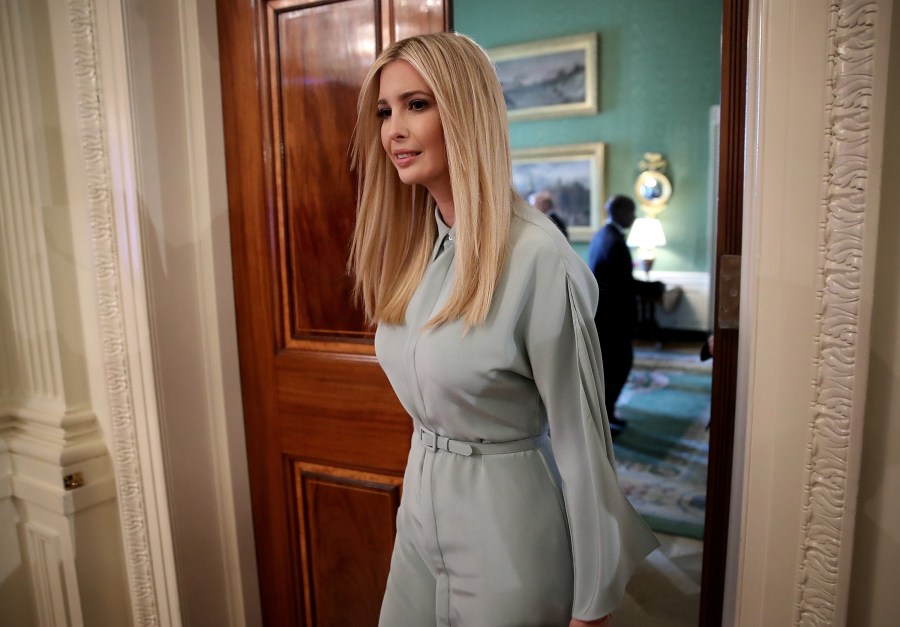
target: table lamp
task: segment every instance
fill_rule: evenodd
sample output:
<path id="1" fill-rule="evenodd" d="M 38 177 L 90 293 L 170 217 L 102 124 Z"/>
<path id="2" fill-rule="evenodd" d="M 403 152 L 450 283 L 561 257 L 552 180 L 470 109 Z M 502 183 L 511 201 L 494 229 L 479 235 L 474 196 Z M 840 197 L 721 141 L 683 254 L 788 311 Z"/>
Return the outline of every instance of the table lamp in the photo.
<path id="1" fill-rule="evenodd" d="M 635 220 L 630 230 L 627 240 L 627 246 L 637 248 L 636 255 L 640 266 L 644 271 L 649 282 L 649 273 L 656 256 L 656 248 L 666 244 L 666 239 L 660 220 L 653 217 L 642 217 Z"/>

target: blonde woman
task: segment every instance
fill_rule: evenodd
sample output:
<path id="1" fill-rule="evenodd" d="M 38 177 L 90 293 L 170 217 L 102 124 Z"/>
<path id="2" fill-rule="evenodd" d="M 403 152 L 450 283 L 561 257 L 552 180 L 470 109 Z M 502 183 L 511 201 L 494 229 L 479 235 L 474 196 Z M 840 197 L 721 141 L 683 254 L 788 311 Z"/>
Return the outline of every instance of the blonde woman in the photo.
<path id="1" fill-rule="evenodd" d="M 598 294 L 594 277 L 549 219 L 523 201 L 511 186 L 511 163 L 503 94 L 489 59 L 479 46 L 462 35 L 444 33 L 403 39 L 384 51 L 369 70 L 359 100 L 353 160 L 360 176 L 358 218 L 352 246 L 351 267 L 368 319 L 378 325 L 375 342 L 377 356 L 414 425 L 390 573 L 380 617 L 381 626 L 559 626 L 606 625 L 635 565 L 658 544 L 618 487 L 603 397 L 601 363 L 593 316 Z"/>

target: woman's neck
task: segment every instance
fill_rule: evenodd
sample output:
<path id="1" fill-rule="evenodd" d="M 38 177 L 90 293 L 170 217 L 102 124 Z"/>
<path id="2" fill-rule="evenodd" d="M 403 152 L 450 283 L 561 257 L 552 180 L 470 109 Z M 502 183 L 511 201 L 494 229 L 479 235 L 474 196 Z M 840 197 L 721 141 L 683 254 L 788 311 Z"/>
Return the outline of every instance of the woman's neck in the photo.
<path id="1" fill-rule="evenodd" d="M 444 223 L 449 227 L 453 227 L 455 220 L 455 211 L 452 191 L 448 182 L 447 186 L 430 186 L 429 191 L 434 199 Z"/>
<path id="2" fill-rule="evenodd" d="M 455 220 L 455 215 L 454 210 L 452 204 L 447 208 L 443 205 L 438 204 L 438 209 L 443 221 L 447 226 L 452 228 L 454 224 Z"/>

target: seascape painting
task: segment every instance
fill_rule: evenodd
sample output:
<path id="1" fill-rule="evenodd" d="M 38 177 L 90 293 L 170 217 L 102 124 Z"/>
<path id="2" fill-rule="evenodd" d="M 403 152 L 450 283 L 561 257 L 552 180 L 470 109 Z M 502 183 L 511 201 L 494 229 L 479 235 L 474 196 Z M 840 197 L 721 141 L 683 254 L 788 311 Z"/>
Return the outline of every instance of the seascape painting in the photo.
<path id="1" fill-rule="evenodd" d="M 533 107 L 542 107 L 561 104 L 579 103 L 585 101 L 585 68 L 584 54 L 580 51 L 567 51 L 526 59 L 512 59 L 496 63 L 496 67 L 503 91 L 508 110 L 513 111 Z"/>
<path id="2" fill-rule="evenodd" d="M 510 121 L 597 113 L 597 33 L 587 33 L 577 35 L 494 48 L 489 53 L 493 61 L 502 87 Z"/>

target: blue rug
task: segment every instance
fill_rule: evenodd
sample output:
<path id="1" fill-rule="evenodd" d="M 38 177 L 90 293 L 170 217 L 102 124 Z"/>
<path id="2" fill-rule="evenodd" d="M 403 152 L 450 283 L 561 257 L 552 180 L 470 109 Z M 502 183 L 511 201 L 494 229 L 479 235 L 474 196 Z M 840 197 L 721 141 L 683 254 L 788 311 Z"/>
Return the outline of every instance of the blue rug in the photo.
<path id="1" fill-rule="evenodd" d="M 670 534 L 702 539 L 705 513 L 708 447 L 708 427 L 711 387 L 711 362 L 701 363 L 696 353 L 668 353 L 657 351 L 635 351 L 635 364 L 617 407 L 619 415 L 628 422 L 628 426 L 614 441 L 619 480 L 631 503 L 653 530 Z"/>

